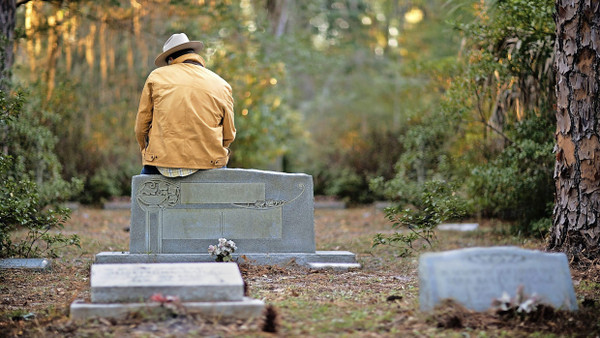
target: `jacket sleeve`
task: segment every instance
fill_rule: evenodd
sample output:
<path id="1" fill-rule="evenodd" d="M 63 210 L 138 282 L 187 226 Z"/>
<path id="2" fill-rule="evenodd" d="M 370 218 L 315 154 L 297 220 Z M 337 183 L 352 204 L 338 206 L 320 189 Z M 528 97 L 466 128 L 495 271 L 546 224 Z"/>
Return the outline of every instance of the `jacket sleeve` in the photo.
<path id="1" fill-rule="evenodd" d="M 224 110 L 223 123 L 223 146 L 228 148 L 235 138 L 236 134 L 236 129 L 234 123 L 234 102 L 232 94 L 232 90 L 230 86 L 226 86 L 226 97 Z"/>
<path id="2" fill-rule="evenodd" d="M 142 92 L 137 113 L 135 125 L 135 133 L 137 141 L 140 147 L 140 151 L 143 152 L 147 145 L 149 131 L 151 127 L 152 121 L 153 108 L 152 93 L 152 88 L 151 84 L 150 79 L 147 79 Z"/>

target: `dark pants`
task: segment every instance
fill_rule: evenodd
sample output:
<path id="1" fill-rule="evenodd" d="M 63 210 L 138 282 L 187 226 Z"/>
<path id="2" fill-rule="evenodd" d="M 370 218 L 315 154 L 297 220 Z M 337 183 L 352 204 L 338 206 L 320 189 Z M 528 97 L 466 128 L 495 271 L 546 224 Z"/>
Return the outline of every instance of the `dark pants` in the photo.
<path id="1" fill-rule="evenodd" d="M 157 166 L 144 165 L 140 174 L 145 175 L 160 175 L 160 173 L 156 167 Z M 226 168 L 226 166 L 225 166 L 221 168 Z"/>
<path id="2" fill-rule="evenodd" d="M 160 173 L 156 167 L 155 166 L 145 165 L 144 165 L 140 174 L 145 175 L 160 175 Z"/>

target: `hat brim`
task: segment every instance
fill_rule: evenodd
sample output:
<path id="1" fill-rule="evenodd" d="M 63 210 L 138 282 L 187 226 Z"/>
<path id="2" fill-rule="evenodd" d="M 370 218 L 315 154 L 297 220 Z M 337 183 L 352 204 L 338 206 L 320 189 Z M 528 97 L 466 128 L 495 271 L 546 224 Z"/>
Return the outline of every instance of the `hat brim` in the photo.
<path id="1" fill-rule="evenodd" d="M 189 41 L 191 42 L 184 43 L 176 46 L 164 52 L 157 56 L 154 63 L 158 67 L 166 66 L 168 64 L 166 60 L 169 55 L 176 52 L 186 49 L 192 49 L 196 52 L 201 51 L 204 47 L 202 42 L 198 41 Z"/>

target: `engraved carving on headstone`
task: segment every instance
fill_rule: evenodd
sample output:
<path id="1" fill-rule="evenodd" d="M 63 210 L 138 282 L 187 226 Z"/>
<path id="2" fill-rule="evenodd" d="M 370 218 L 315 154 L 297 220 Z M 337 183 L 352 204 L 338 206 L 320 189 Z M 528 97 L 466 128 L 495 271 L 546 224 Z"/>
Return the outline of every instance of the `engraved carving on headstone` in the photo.
<path id="1" fill-rule="evenodd" d="M 179 184 L 175 184 L 165 180 L 159 179 L 152 179 L 142 184 L 137 193 L 137 200 L 139 205 L 145 212 L 146 222 L 146 230 L 145 234 L 146 248 L 147 252 L 162 253 L 162 230 L 163 226 L 162 222 L 162 218 L 163 209 L 167 207 L 173 207 L 179 202 L 180 196 L 180 188 Z"/>
<path id="2" fill-rule="evenodd" d="M 233 206 L 241 208 L 254 209 L 266 209 L 282 207 L 283 205 L 288 204 L 294 201 L 300 197 L 304 193 L 306 186 L 302 183 L 297 184 L 297 188 L 301 190 L 299 194 L 295 197 L 289 201 L 281 200 L 275 200 L 271 199 L 263 200 L 256 201 L 252 203 L 232 203 Z"/>
<path id="3" fill-rule="evenodd" d="M 142 184 L 137 193 L 137 199 L 141 208 L 147 211 L 150 209 L 170 207 L 174 206 L 178 203 L 180 196 L 180 188 L 178 184 L 171 183 L 165 180 L 157 179 L 152 179 Z"/>
<path id="4" fill-rule="evenodd" d="M 466 260 L 479 264 L 502 264 L 524 262 L 527 258 L 523 255 L 519 254 L 505 253 L 499 253 L 489 254 L 481 253 L 475 256 L 468 256 Z"/>

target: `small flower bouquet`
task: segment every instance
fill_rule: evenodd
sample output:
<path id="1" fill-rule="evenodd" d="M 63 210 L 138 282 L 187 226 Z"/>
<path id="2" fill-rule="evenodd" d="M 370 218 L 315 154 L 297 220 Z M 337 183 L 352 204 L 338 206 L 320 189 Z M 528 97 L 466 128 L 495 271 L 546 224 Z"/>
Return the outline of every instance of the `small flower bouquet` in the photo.
<path id="1" fill-rule="evenodd" d="M 228 262 L 232 260 L 231 254 L 234 253 L 237 248 L 236 244 L 232 240 L 228 240 L 224 238 L 219 238 L 219 242 L 218 245 L 209 245 L 208 249 L 208 253 L 212 256 L 216 256 L 216 262 Z"/>
<path id="2" fill-rule="evenodd" d="M 501 314 L 518 313 L 528 313 L 535 312 L 541 304 L 540 299 L 536 294 L 530 296 L 525 294 L 523 285 L 519 285 L 516 294 L 514 298 L 511 298 L 505 291 L 501 297 L 493 300 L 492 303 L 492 308 Z"/>

